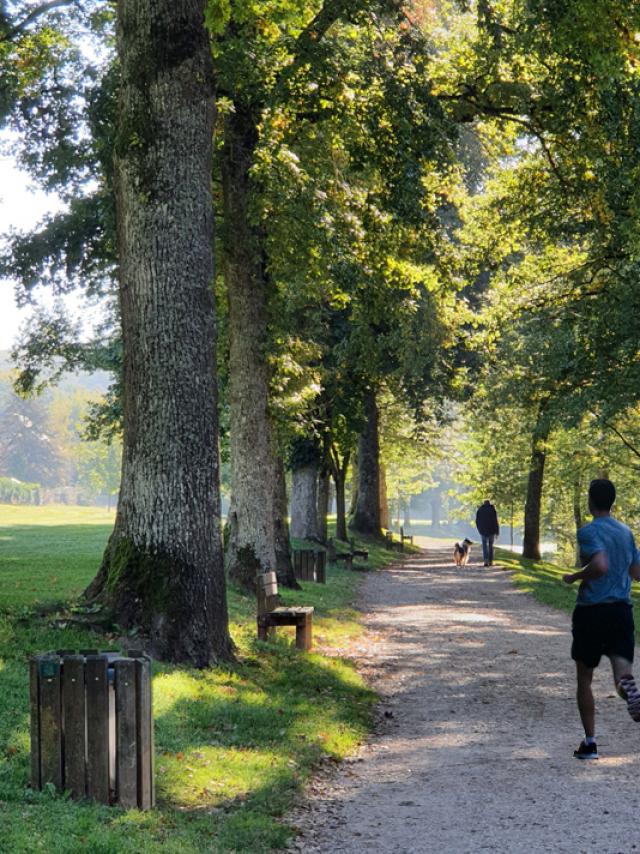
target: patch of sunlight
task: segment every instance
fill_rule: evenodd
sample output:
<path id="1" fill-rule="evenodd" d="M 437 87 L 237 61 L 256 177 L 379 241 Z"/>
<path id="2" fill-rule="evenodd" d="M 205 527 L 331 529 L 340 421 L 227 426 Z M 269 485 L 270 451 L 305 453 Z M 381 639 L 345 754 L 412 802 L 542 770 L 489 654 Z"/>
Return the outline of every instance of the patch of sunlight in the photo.
<path id="1" fill-rule="evenodd" d="M 262 751 L 203 745 L 175 754 L 165 754 L 158 757 L 156 767 L 158 796 L 179 805 L 194 807 L 215 807 L 228 800 L 249 795 L 259 779 L 261 788 L 268 789 L 285 773 L 290 773 L 293 761 L 272 751 Z"/>

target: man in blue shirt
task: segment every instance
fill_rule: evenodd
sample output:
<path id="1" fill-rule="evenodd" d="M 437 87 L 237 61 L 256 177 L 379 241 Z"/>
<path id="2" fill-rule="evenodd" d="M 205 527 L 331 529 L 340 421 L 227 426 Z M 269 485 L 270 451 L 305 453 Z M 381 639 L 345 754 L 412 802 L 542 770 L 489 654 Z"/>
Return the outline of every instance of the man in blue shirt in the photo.
<path id="1" fill-rule="evenodd" d="M 568 584 L 581 581 L 572 620 L 573 640 L 571 654 L 576 663 L 577 673 L 577 704 L 586 736 L 574 754 L 578 759 L 598 758 L 595 736 L 595 706 L 591 686 L 594 669 L 598 666 L 602 655 L 609 657 L 617 690 L 621 697 L 626 700 L 628 710 L 633 720 L 640 721 L 640 694 L 632 674 L 635 642 L 635 633 L 631 602 L 631 580 L 640 580 L 640 556 L 629 528 L 610 515 L 616 494 L 614 484 L 605 478 L 591 481 L 589 489 L 589 508 L 594 520 L 579 530 L 578 541 L 583 569 L 577 572 L 565 574 L 562 579 Z"/>

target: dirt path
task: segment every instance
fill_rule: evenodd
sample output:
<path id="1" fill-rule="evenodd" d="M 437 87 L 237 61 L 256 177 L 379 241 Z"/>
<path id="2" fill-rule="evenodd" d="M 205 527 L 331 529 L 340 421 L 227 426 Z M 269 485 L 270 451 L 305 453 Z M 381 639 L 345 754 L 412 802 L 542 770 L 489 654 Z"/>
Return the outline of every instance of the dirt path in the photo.
<path id="1" fill-rule="evenodd" d="M 632 724 L 623 704 L 613 693 L 609 667 L 600 667 L 595 680 L 600 760 L 582 763 L 571 756 L 581 734 L 574 700 L 573 667 L 569 657 L 569 617 L 515 590 L 506 571 L 472 566 L 459 571 L 452 566 L 449 552 L 431 550 L 425 555 L 366 578 L 361 602 L 372 639 L 362 664 L 383 699 L 378 728 L 369 745 L 331 777 L 317 781 L 310 797 L 291 820 L 301 832 L 291 849 L 307 852 L 367 852 L 405 854 L 476 852 L 585 852 L 601 854 L 627 854 L 640 849 L 640 726 Z"/>

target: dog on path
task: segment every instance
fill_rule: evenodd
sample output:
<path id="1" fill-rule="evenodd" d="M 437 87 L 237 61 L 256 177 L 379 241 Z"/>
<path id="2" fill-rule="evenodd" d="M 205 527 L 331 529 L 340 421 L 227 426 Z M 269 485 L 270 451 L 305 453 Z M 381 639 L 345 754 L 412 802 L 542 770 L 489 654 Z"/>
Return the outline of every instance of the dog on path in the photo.
<path id="1" fill-rule="evenodd" d="M 470 539 L 466 538 L 460 543 L 456 542 L 454 548 L 454 561 L 457 566 L 466 566 L 469 559 L 471 546 L 473 543 Z"/>

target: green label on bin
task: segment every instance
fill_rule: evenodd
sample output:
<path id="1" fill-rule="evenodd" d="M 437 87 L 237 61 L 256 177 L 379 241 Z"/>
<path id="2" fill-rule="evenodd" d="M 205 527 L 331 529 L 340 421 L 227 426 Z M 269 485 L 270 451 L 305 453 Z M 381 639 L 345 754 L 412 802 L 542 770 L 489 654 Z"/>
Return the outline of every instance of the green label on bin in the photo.
<path id="1" fill-rule="evenodd" d="M 53 678 L 57 676 L 58 670 L 58 663 L 53 661 L 41 661 L 39 664 L 39 671 L 41 678 Z"/>

